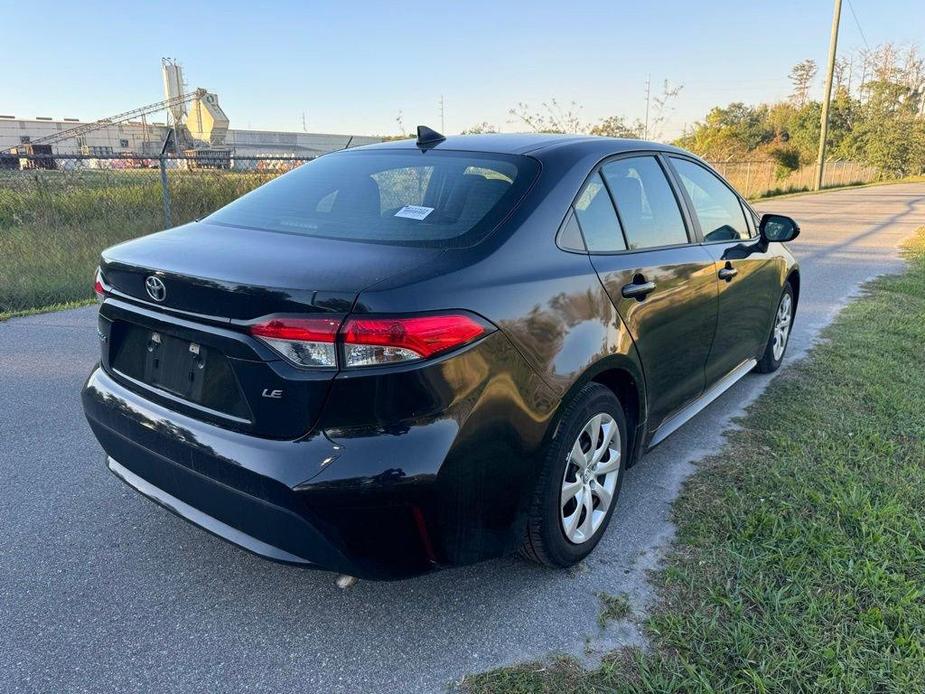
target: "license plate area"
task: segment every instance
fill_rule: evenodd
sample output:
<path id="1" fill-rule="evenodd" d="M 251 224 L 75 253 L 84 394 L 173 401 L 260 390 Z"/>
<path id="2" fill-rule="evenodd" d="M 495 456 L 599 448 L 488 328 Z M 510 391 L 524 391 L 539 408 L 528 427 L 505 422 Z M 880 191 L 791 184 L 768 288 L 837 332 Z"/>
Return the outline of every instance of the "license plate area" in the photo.
<path id="1" fill-rule="evenodd" d="M 242 393 L 229 358 L 214 348 L 158 330 L 117 320 L 113 323 L 111 334 L 110 366 L 114 371 L 148 387 L 166 392 L 175 397 L 242 420 L 254 421 Z"/>
<path id="2" fill-rule="evenodd" d="M 151 331 L 146 347 L 143 380 L 147 384 L 161 388 L 181 397 L 197 402 L 201 402 L 205 374 L 209 359 L 209 349 L 202 347 L 197 343 L 185 341 L 156 331 Z"/>

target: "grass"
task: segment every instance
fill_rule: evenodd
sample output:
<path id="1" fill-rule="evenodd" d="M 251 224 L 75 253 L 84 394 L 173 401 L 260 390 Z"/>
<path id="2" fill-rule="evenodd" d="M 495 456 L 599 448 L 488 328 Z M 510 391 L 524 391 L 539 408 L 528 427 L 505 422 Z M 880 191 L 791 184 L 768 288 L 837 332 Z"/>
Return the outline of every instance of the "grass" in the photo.
<path id="1" fill-rule="evenodd" d="M 626 618 L 631 614 L 631 610 L 626 594 L 614 595 L 603 592 L 598 594 L 600 605 L 600 610 L 598 616 L 598 624 L 603 630 L 610 621 L 618 621 Z"/>
<path id="2" fill-rule="evenodd" d="M 92 298 L 92 277 L 102 250 L 113 244 L 163 229 L 165 225 L 161 185 L 158 170 L 114 170 L 83 169 L 74 171 L 58 170 L 0 171 L 0 317 L 38 310 L 50 310 L 59 305 Z M 172 224 L 180 224 L 204 216 L 273 177 L 273 172 L 204 171 L 170 171 L 169 178 Z"/>
<path id="3" fill-rule="evenodd" d="M 71 170 L 0 171 L 0 318 L 27 312 L 53 310 L 60 305 L 92 298 L 92 275 L 102 250 L 113 244 L 160 230 L 166 226 L 159 172 L 155 169 L 95 169 L 85 160 L 59 160 L 61 167 L 79 165 L 88 167 Z M 168 173 L 172 224 L 181 224 L 206 215 L 282 172 L 264 171 L 175 170 Z M 793 194 L 789 188 L 771 194 Z"/>
<path id="4" fill-rule="evenodd" d="M 615 691 L 704 692 L 718 691 L 925 692 L 925 231 L 923 227 L 907 249 L 908 269 L 901 275 L 881 278 L 869 284 L 864 295 L 842 312 L 807 359 L 780 374 L 753 406 L 720 454 L 701 465 L 674 505 L 679 537 L 655 579 L 660 600 L 644 624 L 652 649 L 613 653 L 595 670 L 583 670 L 573 661 L 558 659 L 544 667 L 529 664 L 468 677 L 462 687 L 470 692 Z"/>
<path id="5" fill-rule="evenodd" d="M 532 662 L 495 670 L 483 674 L 467 677 L 461 684 L 462 691 L 470 693 L 485 694 L 501 693 L 506 694 L 559 694 L 569 692 L 595 691 L 589 679 L 594 675 L 585 671 L 576 659 L 565 656 L 558 656 L 547 662 Z"/>
<path id="6" fill-rule="evenodd" d="M 0 322 L 13 318 L 30 316 L 48 312 L 72 309 L 90 305 L 95 303 L 95 299 L 83 299 L 79 300 L 55 304 L 37 308 L 18 311 L 4 312 L 0 312 Z"/>
<path id="7" fill-rule="evenodd" d="M 904 183 L 914 183 L 925 182 L 925 175 L 915 175 L 902 178 L 888 179 L 870 182 L 860 181 L 842 184 L 823 186 L 822 191 L 829 192 L 852 188 L 863 188 Z M 759 201 L 772 198 L 787 197 L 796 197 L 820 192 L 804 186 L 799 188 L 784 188 L 780 187 L 751 196 L 747 199 L 753 201 Z"/>

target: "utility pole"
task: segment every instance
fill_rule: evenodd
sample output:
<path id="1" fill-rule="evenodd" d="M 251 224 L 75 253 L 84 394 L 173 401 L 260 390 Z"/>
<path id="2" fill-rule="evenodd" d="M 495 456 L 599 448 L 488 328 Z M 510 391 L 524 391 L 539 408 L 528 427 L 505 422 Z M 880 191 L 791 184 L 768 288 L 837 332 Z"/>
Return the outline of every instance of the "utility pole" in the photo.
<path id="1" fill-rule="evenodd" d="M 649 113 L 650 103 L 650 91 L 651 75 L 648 73 L 646 83 L 646 101 L 645 112 L 644 135 L 643 139 L 648 140 Z"/>
<path id="2" fill-rule="evenodd" d="M 828 59 L 822 107 L 821 120 L 820 124 L 821 128 L 814 189 L 818 191 L 822 188 L 830 105 L 833 82 L 833 78 L 837 49 L 837 43 L 841 10 L 842 0 L 835 0 L 834 10 L 829 47 Z"/>

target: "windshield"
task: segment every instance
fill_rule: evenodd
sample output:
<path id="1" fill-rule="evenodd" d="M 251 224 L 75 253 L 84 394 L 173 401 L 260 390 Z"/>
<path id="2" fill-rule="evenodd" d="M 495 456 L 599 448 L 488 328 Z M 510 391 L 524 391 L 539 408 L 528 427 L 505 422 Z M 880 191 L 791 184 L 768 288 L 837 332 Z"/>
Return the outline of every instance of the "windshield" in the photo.
<path id="1" fill-rule="evenodd" d="M 209 222 L 303 235 L 377 242 L 445 247 L 472 245 L 493 229 L 514 208 L 535 177 L 540 165 L 529 157 L 478 153 L 425 150 L 376 150 L 345 152 L 324 156 L 274 180 L 208 216 Z"/>

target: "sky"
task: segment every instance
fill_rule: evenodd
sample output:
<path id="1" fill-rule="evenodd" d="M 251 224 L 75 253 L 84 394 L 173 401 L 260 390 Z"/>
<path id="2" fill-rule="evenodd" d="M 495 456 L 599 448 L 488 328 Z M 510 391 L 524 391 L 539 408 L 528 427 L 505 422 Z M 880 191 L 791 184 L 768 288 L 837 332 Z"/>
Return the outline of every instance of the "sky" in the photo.
<path id="1" fill-rule="evenodd" d="M 0 0 L 5 30 L 0 67 L 0 114 L 95 120 L 164 98 L 159 61 L 165 55 L 181 61 L 189 88 L 203 87 L 216 93 L 234 128 L 302 131 L 304 112 L 308 131 L 348 134 L 397 134 L 399 112 L 406 133 L 420 122 L 453 134 L 486 120 L 503 131 L 525 130 L 508 112 L 521 101 L 535 110 L 552 99 L 567 106 L 574 101 L 584 122 L 618 114 L 631 120 L 645 116 L 647 78 L 655 97 L 665 81 L 683 86 L 664 122 L 662 137 L 674 137 L 716 105 L 738 101 L 757 103 L 783 98 L 791 91 L 787 75 L 792 65 L 809 57 L 825 65 L 833 7 L 831 0 L 704 0 L 700 2 L 603 0 L 562 2 L 363 2 L 210 2 L 110 2 L 28 3 L 21 0 Z M 909 0 L 845 0 L 842 16 L 839 56 L 888 41 L 906 45 L 925 40 L 925 1 Z M 815 91 L 822 92 L 821 69 Z"/>

